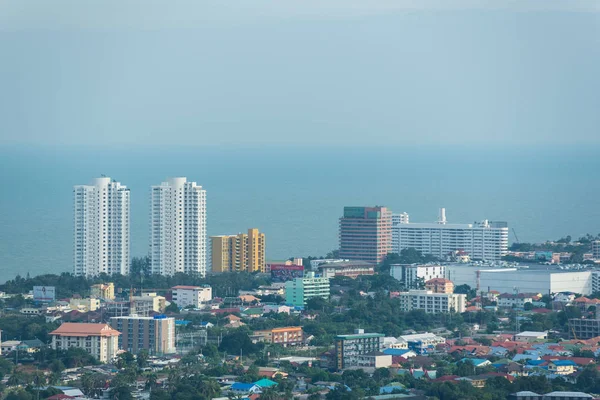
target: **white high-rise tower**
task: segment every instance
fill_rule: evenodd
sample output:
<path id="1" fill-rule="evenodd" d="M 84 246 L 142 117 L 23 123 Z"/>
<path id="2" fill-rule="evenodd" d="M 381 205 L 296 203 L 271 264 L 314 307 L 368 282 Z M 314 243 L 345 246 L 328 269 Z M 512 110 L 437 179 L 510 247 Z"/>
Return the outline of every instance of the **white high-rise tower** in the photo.
<path id="1" fill-rule="evenodd" d="M 130 193 L 128 188 L 108 177 L 95 178 L 91 185 L 78 185 L 74 187 L 74 275 L 96 276 L 102 273 L 111 274 L 129 274 L 130 240 Z"/>
<path id="2" fill-rule="evenodd" d="M 151 268 L 153 273 L 165 275 L 172 275 L 179 272 L 190 273 L 197 273 L 203 276 L 206 274 L 206 191 L 194 182 L 188 182 L 185 177 L 176 177 L 151 188 L 150 246 Z"/>

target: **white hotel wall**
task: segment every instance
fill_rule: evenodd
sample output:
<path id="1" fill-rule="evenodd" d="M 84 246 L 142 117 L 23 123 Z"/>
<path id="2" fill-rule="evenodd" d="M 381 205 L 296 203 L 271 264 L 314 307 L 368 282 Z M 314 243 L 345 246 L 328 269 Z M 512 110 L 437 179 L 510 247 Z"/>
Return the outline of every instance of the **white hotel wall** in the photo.
<path id="1" fill-rule="evenodd" d="M 590 271 L 566 272 L 542 271 L 534 271 L 521 270 L 517 271 L 500 273 L 495 271 L 481 271 L 481 289 L 487 291 L 488 287 L 492 290 L 496 290 L 502 293 L 512 293 L 517 287 L 521 293 L 540 293 L 544 294 L 562 292 L 573 292 L 587 295 L 592 292 L 592 280 Z"/>

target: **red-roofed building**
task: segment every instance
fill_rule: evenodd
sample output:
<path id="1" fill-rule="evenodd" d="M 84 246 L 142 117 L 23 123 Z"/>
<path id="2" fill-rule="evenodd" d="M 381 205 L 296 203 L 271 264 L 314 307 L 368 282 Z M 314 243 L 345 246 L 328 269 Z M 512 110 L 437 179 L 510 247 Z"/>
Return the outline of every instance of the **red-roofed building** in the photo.
<path id="1" fill-rule="evenodd" d="M 56 350 L 66 350 L 72 347 L 83 349 L 102 362 L 109 362 L 116 356 L 118 349 L 118 338 L 121 333 L 112 328 L 107 324 L 79 323 L 63 323 L 59 328 L 50 333 L 52 337 L 52 347 Z"/>

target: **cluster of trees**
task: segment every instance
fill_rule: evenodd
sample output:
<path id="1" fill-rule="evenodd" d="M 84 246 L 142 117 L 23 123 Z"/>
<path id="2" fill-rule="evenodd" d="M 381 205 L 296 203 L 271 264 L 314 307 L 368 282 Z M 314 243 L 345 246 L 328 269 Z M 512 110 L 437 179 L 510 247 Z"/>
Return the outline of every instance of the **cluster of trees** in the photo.
<path id="1" fill-rule="evenodd" d="M 227 273 L 208 275 L 204 278 L 198 275 L 178 273 L 172 276 L 166 276 L 149 273 L 149 260 L 145 258 L 133 258 L 131 264 L 131 275 L 115 275 L 110 276 L 104 274 L 91 278 L 87 278 L 67 273 L 63 273 L 59 275 L 49 274 L 23 278 L 19 276 L 0 285 L 0 290 L 10 294 L 28 293 L 35 286 L 56 286 L 56 298 L 68 298 L 76 294 L 84 296 L 89 295 L 91 285 L 104 282 L 114 282 L 116 287 L 123 288 L 138 287 L 169 288 L 179 284 L 196 285 L 208 284 L 213 288 L 213 296 L 221 297 L 236 296 L 239 290 L 251 290 L 263 285 L 267 285 L 271 282 L 258 274 L 238 273 Z M 17 299 L 7 301 L 18 301 L 18 295 Z"/>
<path id="2" fill-rule="evenodd" d="M 512 251 L 526 252 L 533 251 L 567 252 L 572 253 L 571 259 L 569 261 L 573 263 L 579 263 L 583 262 L 583 254 L 591 252 L 591 243 L 596 240 L 600 240 L 600 234 L 595 236 L 588 233 L 575 240 L 574 241 L 570 235 L 553 242 L 551 240 L 544 243 L 532 243 L 518 242 L 511 245 L 509 249 Z M 522 261 L 519 259 L 514 257 L 508 256 L 504 258 L 508 261 Z"/>

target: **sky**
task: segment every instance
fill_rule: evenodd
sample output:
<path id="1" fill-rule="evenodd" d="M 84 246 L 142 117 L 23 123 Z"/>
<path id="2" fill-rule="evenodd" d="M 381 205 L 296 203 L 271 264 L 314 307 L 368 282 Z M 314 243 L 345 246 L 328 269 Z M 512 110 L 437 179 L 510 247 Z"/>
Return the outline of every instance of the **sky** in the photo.
<path id="1" fill-rule="evenodd" d="M 269 145 L 352 146 L 455 145 L 529 145 L 600 144 L 600 2 L 581 0 L 480 1 L 472 0 L 308 0 L 302 1 L 108 0 L 95 2 L 75 0 L 0 0 L 0 146 L 135 146 Z"/>

